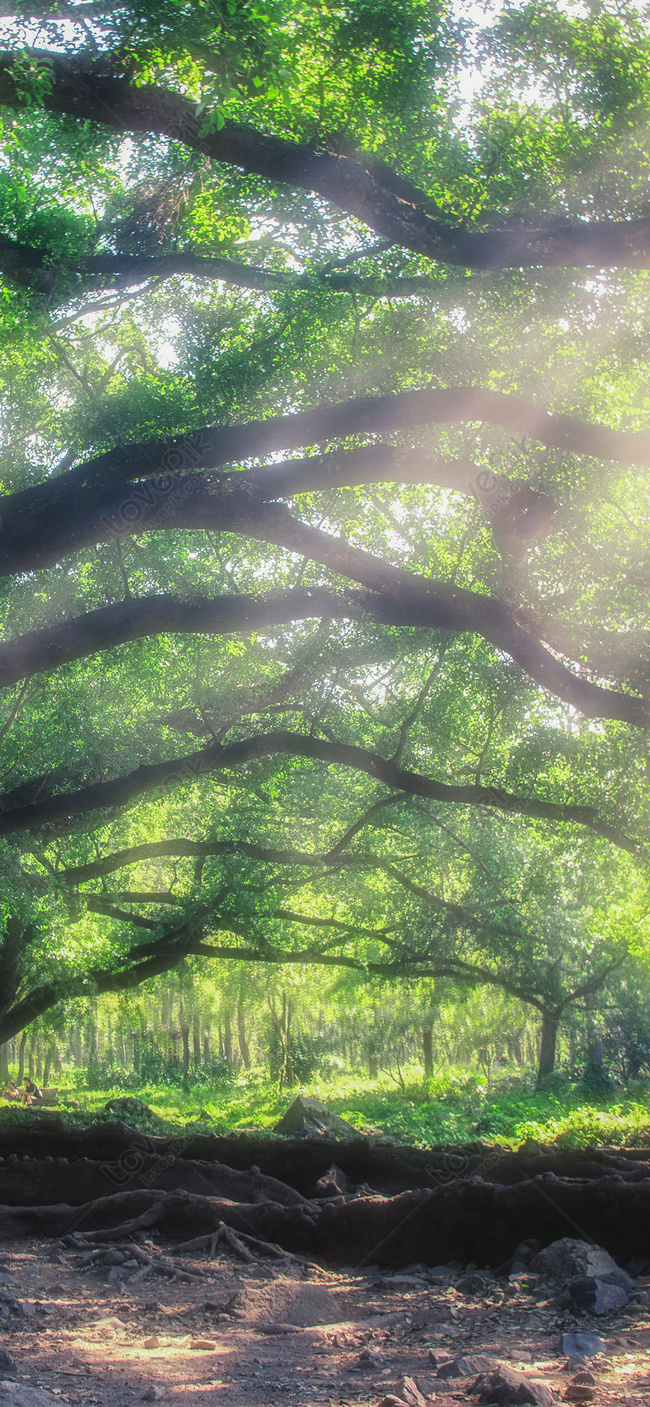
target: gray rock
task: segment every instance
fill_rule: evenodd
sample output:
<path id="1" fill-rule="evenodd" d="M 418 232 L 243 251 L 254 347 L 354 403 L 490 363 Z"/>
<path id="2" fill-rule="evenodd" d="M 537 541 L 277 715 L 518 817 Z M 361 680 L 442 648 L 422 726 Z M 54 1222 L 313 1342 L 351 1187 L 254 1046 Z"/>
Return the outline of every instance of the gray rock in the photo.
<path id="1" fill-rule="evenodd" d="M 498 1360 L 485 1355 L 478 1354 L 465 1357 L 459 1357 L 439 1365 L 437 1372 L 437 1377 L 442 1379 L 473 1378 L 480 1374 L 494 1372 L 498 1367 Z"/>
<path id="2" fill-rule="evenodd" d="M 530 1264 L 530 1269 L 543 1275 L 566 1282 L 577 1278 L 592 1277 L 628 1290 L 633 1288 L 634 1282 L 616 1263 L 607 1251 L 586 1241 L 570 1238 L 562 1238 L 535 1255 Z"/>
<path id="3" fill-rule="evenodd" d="M 384 1367 L 384 1361 L 379 1353 L 366 1347 L 360 1354 L 357 1360 L 358 1367 L 365 1370 L 378 1369 Z"/>
<path id="4" fill-rule="evenodd" d="M 487 1379 L 483 1379 L 476 1385 L 481 1387 L 478 1403 L 496 1404 L 500 1407 L 518 1407 L 518 1404 L 531 1403 L 538 1407 L 553 1407 L 555 1399 L 549 1388 L 543 1384 L 535 1383 L 507 1365 L 502 1364 Z"/>
<path id="5" fill-rule="evenodd" d="M 358 1132 L 344 1120 L 333 1114 L 320 1101 L 299 1095 L 274 1127 L 274 1132 L 293 1137 L 315 1138 L 334 1137 L 338 1139 L 359 1137 Z"/>
<path id="6" fill-rule="evenodd" d="M 456 1287 L 461 1293 L 468 1294 L 482 1294 L 486 1292 L 494 1282 L 492 1276 L 487 1272 L 477 1270 L 461 1277 L 456 1283 Z"/>
<path id="7" fill-rule="evenodd" d="M 0 1348 L 0 1373 L 14 1373 L 16 1370 L 16 1363 L 12 1357 L 4 1348 Z"/>
<path id="8" fill-rule="evenodd" d="M 600 1353 L 605 1351 L 605 1343 L 598 1335 L 586 1333 L 571 1333 L 563 1334 L 561 1341 L 562 1352 L 569 1358 L 580 1358 L 585 1359 L 593 1357 Z"/>
<path id="9" fill-rule="evenodd" d="M 0 1407 L 55 1407 L 60 1400 L 49 1392 L 29 1386 L 8 1381 L 0 1381 Z"/>
<path id="10" fill-rule="evenodd" d="M 567 1289 L 573 1304 L 578 1308 L 599 1316 L 607 1314 L 628 1304 L 629 1298 L 625 1290 L 618 1285 L 609 1283 L 600 1278 L 592 1277 L 582 1277 L 569 1283 Z"/>

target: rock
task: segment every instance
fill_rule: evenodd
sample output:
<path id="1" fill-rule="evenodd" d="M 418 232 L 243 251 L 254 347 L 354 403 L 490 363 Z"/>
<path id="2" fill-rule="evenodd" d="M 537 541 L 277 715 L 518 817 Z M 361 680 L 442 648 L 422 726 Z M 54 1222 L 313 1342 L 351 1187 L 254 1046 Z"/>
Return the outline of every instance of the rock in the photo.
<path id="1" fill-rule="evenodd" d="M 531 1403 L 538 1407 L 553 1407 L 554 1398 L 549 1388 L 543 1384 L 535 1383 L 507 1365 L 501 1364 L 498 1369 L 486 1378 L 482 1378 L 477 1384 L 480 1388 L 479 1403 L 496 1404 L 500 1407 L 517 1407 L 517 1404 Z"/>
<path id="2" fill-rule="evenodd" d="M 634 1288 L 634 1283 L 630 1276 L 620 1268 L 606 1250 L 584 1241 L 570 1238 L 561 1238 L 534 1256 L 530 1266 L 532 1270 L 546 1276 L 566 1282 L 578 1278 L 596 1278 L 607 1283 L 617 1285 L 628 1291 Z"/>
<path id="3" fill-rule="evenodd" d="M 530 1268 L 533 1258 L 543 1249 L 538 1241 L 532 1238 L 518 1244 L 513 1255 L 510 1270 L 510 1274 L 518 1274 L 524 1272 Z"/>
<path id="4" fill-rule="evenodd" d="M 587 1385 L 592 1386 L 596 1384 L 596 1378 L 588 1371 L 581 1371 L 572 1378 L 572 1383 L 578 1385 Z"/>
<path id="5" fill-rule="evenodd" d="M 12 1357 L 4 1348 L 0 1348 L 0 1373 L 12 1373 L 16 1371 L 16 1363 Z"/>
<path id="6" fill-rule="evenodd" d="M 157 1122 L 163 1122 L 157 1114 L 142 1100 L 134 1096 L 116 1096 L 108 1100 L 104 1107 L 105 1111 L 127 1121 L 129 1117 L 145 1118 Z"/>
<path id="7" fill-rule="evenodd" d="M 456 1283 L 456 1287 L 461 1293 L 468 1294 L 484 1294 L 493 1283 L 493 1277 L 487 1272 L 483 1272 L 478 1270 L 461 1277 Z"/>
<path id="8" fill-rule="evenodd" d="M 397 1393 L 402 1401 L 406 1402 L 407 1407 L 427 1407 L 426 1399 L 421 1392 L 413 1378 L 405 1376 L 398 1381 L 397 1388 Z"/>
<path id="9" fill-rule="evenodd" d="M 380 1354 L 370 1348 L 365 1348 L 360 1354 L 357 1360 L 358 1367 L 365 1370 L 380 1368 L 384 1366 L 384 1362 Z"/>
<path id="10" fill-rule="evenodd" d="M 562 1335 L 561 1343 L 562 1351 L 569 1358 L 589 1358 L 605 1351 L 605 1342 L 595 1334 L 585 1333 L 568 1333 Z"/>
<path id="11" fill-rule="evenodd" d="M 0 1381 L 0 1404 L 4 1407 L 54 1407 L 60 1402 L 60 1398 L 47 1391 L 17 1383 L 6 1381 Z"/>
<path id="12" fill-rule="evenodd" d="M 350 1194 L 351 1185 L 347 1176 L 336 1164 L 332 1164 L 315 1184 L 316 1191 L 319 1197 L 328 1198 L 333 1196 Z"/>
<path id="13" fill-rule="evenodd" d="M 437 1378 L 448 1379 L 475 1377 L 480 1374 L 494 1372 L 499 1366 L 497 1360 L 485 1355 L 478 1354 L 464 1357 L 458 1357 L 443 1363 L 438 1367 Z"/>
<path id="14" fill-rule="evenodd" d="M 564 1400 L 570 1402 L 587 1402 L 593 1399 L 595 1393 L 593 1387 L 577 1384 L 572 1382 L 568 1386 L 564 1394 Z"/>
<path id="15" fill-rule="evenodd" d="M 154 1349 L 160 1347 L 160 1340 L 157 1335 L 153 1335 L 146 1338 L 143 1342 L 143 1347 L 146 1349 Z"/>
<path id="16" fill-rule="evenodd" d="M 382 1399 L 378 1405 L 378 1407 L 407 1407 L 403 1400 L 393 1394 L 388 1394 Z"/>
<path id="17" fill-rule="evenodd" d="M 157 1401 L 163 1398 L 164 1394 L 163 1390 L 155 1384 L 142 1394 L 142 1398 L 141 1400 L 149 1402 Z"/>
<path id="18" fill-rule="evenodd" d="M 373 1282 L 373 1288 L 383 1291 L 398 1291 L 406 1289 L 426 1289 L 429 1282 L 420 1277 L 396 1274 L 398 1275 L 384 1276 L 380 1277 Z"/>
<path id="19" fill-rule="evenodd" d="M 103 1258 L 103 1264 L 110 1266 L 118 1266 L 122 1265 L 125 1259 L 124 1254 L 116 1249 L 109 1249 Z"/>
<path id="20" fill-rule="evenodd" d="M 623 1307 L 629 1303 L 629 1298 L 625 1290 L 615 1284 L 607 1283 L 600 1278 L 590 1277 L 583 1277 L 569 1283 L 567 1289 L 573 1303 L 577 1308 L 599 1316 L 605 1315 Z"/>
<path id="21" fill-rule="evenodd" d="M 215 1341 L 202 1338 L 198 1338 L 190 1341 L 190 1349 L 195 1350 L 215 1350 L 217 1346 Z"/>
<path id="22" fill-rule="evenodd" d="M 347 1138 L 359 1138 L 359 1134 L 351 1125 L 331 1112 L 320 1101 L 299 1095 L 274 1127 L 274 1132 L 296 1138 L 333 1137 L 340 1139 Z"/>

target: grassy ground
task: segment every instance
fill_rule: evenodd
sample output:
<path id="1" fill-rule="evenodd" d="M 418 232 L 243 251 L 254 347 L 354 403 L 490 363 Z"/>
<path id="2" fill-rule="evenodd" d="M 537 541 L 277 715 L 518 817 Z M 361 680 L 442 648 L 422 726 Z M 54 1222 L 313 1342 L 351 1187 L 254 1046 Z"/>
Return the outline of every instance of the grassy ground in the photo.
<path id="1" fill-rule="evenodd" d="M 484 1080 L 463 1070 L 445 1074 L 423 1084 L 420 1069 L 405 1072 L 403 1092 L 387 1074 L 372 1082 L 365 1071 L 345 1071 L 326 1079 L 316 1077 L 301 1091 L 317 1098 L 364 1133 L 390 1135 L 401 1142 L 419 1146 L 476 1140 L 519 1145 L 527 1138 L 573 1146 L 650 1144 L 650 1083 L 641 1081 L 631 1089 L 616 1088 L 597 1099 L 558 1077 L 552 1089 L 536 1095 L 532 1072 L 500 1078 L 487 1087 Z M 173 1085 L 143 1085 L 136 1093 L 155 1113 L 160 1132 L 198 1121 L 207 1129 L 222 1133 L 234 1128 L 271 1130 L 299 1090 L 279 1090 L 261 1069 L 241 1074 L 217 1086 L 183 1089 Z M 123 1096 L 124 1090 L 91 1090 L 81 1084 L 76 1092 L 80 1105 L 74 1122 L 103 1115 L 108 1098 Z"/>

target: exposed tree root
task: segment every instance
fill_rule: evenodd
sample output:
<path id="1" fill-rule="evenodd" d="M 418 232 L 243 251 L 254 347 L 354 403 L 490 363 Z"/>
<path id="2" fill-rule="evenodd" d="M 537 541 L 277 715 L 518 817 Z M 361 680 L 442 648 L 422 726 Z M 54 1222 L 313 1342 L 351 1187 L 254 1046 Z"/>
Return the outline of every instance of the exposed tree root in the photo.
<path id="1" fill-rule="evenodd" d="M 172 1240 L 180 1236 L 186 1250 L 188 1238 L 219 1238 L 235 1249 L 230 1231 L 250 1254 L 256 1249 L 254 1242 L 271 1242 L 277 1247 L 303 1256 L 323 1258 L 333 1263 L 362 1264 L 371 1261 L 400 1266 L 417 1260 L 435 1264 L 455 1259 L 497 1265 L 503 1262 L 521 1240 L 535 1236 L 543 1245 L 567 1234 L 602 1243 L 611 1253 L 625 1259 L 638 1254 L 650 1255 L 650 1180 L 630 1184 L 614 1174 L 589 1182 L 544 1175 L 509 1187 L 464 1178 L 433 1189 L 406 1192 L 390 1198 L 371 1196 L 333 1199 L 290 1208 L 271 1201 L 245 1204 L 178 1191 L 140 1190 L 117 1193 L 77 1208 L 64 1205 L 30 1207 L 0 1207 L 0 1238 L 8 1239 L 29 1235 L 74 1236 L 73 1242 L 96 1243 L 98 1233 L 106 1231 L 113 1242 L 144 1217 Z"/>

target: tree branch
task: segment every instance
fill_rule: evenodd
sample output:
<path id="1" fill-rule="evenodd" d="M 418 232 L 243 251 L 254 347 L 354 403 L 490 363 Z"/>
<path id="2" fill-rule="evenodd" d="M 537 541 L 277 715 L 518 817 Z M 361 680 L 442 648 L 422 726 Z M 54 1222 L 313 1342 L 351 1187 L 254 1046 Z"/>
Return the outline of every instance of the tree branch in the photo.
<path id="1" fill-rule="evenodd" d="M 254 759 L 277 755 L 296 757 L 360 771 L 394 790 L 438 800 L 446 804 L 486 807 L 531 818 L 586 826 L 596 834 L 633 853 L 638 853 L 640 844 L 599 819 L 595 807 L 556 803 L 516 795 L 498 788 L 448 785 L 400 768 L 393 762 L 361 748 L 279 730 L 222 746 L 218 744 L 165 762 L 140 766 L 129 774 L 0 813 L 0 837 L 29 828 L 63 822 L 94 811 L 123 806 L 160 788 L 167 790 L 213 773 L 232 769 Z"/>
<path id="2" fill-rule="evenodd" d="M 539 230 L 521 226 L 481 232 L 443 222 L 426 212 L 427 195 L 410 186 L 407 199 L 400 193 L 399 177 L 383 164 L 324 151 L 226 120 L 220 130 L 201 136 L 201 123 L 192 104 L 177 93 L 154 86 L 132 84 L 125 78 L 107 75 L 105 54 L 94 67 L 87 59 L 34 51 L 34 57 L 48 64 L 53 84 L 42 98 L 45 109 L 124 132 L 144 131 L 178 141 L 216 161 L 319 195 L 392 242 L 440 262 L 480 269 L 533 266 L 650 267 L 650 219 L 590 222 L 549 221 Z M 0 57 L 0 104 L 16 107 L 24 106 L 23 88 L 13 72 L 19 55 L 8 52 Z"/>

